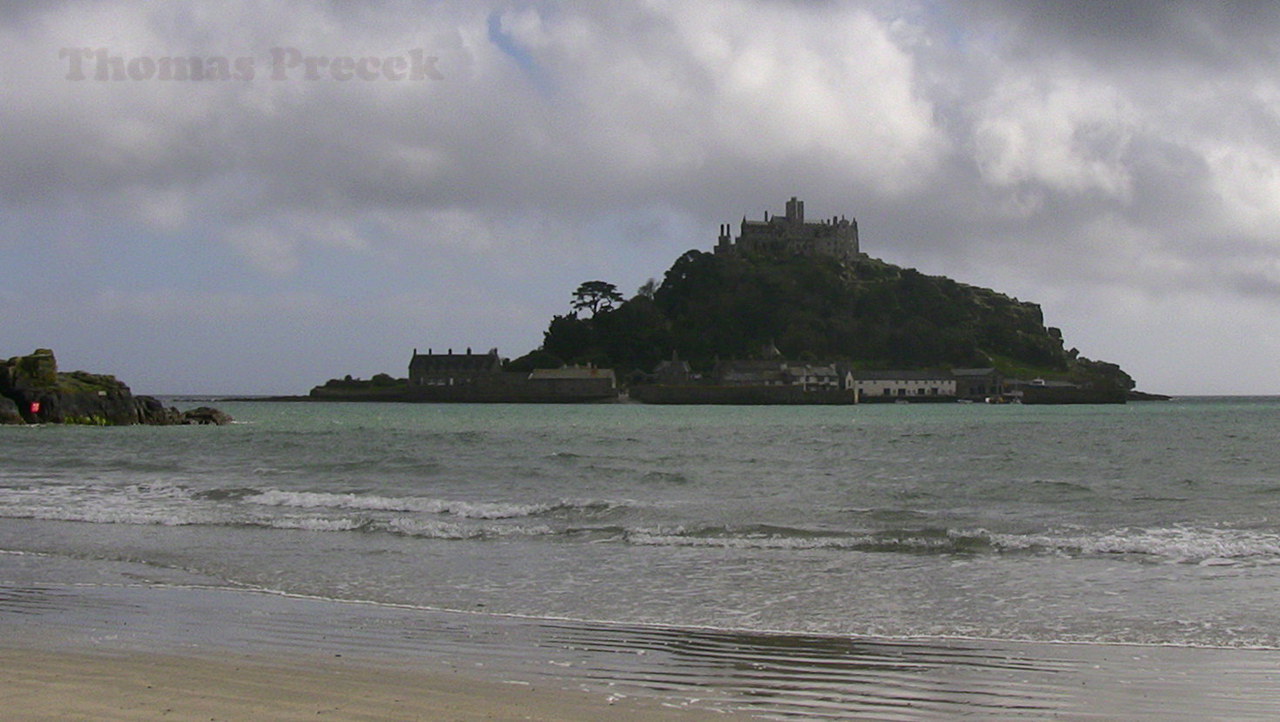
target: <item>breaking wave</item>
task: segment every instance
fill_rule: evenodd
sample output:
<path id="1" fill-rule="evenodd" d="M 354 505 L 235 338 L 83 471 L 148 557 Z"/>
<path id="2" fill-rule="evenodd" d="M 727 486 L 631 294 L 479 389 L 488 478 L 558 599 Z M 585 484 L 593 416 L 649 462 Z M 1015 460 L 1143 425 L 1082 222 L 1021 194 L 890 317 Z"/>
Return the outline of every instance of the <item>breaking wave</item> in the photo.
<path id="1" fill-rule="evenodd" d="M 105 524 L 169 526 L 207 525 L 260 527 L 324 532 L 385 533 L 420 538 L 457 540 L 552 536 L 578 542 L 660 547 L 693 547 L 750 550 L 822 550 L 872 553 L 984 555 L 1037 555 L 1071 558 L 1107 558 L 1144 563 L 1175 563 L 1211 566 L 1280 564 L 1280 532 L 1267 529 L 1198 526 L 1136 527 L 1104 529 L 1060 528 L 1011 532 L 931 524 L 930 515 L 902 510 L 845 509 L 850 524 L 824 528 L 763 524 L 645 523 L 653 515 L 650 503 L 569 498 L 551 501 L 497 501 L 253 488 L 233 485 L 212 489 L 192 489 L 180 483 L 156 482 L 119 485 L 97 483 L 0 486 L 0 517 Z"/>
<path id="2" fill-rule="evenodd" d="M 536 536 L 558 533 L 547 524 L 523 524 L 519 521 L 543 516 L 563 522 L 595 517 L 625 504 L 590 500 L 563 500 L 546 503 L 488 502 L 343 493 L 266 490 L 241 487 L 195 490 L 173 483 L 126 484 L 80 484 L 0 487 L 0 517 L 103 524 L 170 526 L 210 525 L 259 527 L 324 532 L 380 532 L 431 539 L 485 539 L 517 535 Z"/>
<path id="3" fill-rule="evenodd" d="M 550 503 L 479 502 L 418 497 L 390 497 L 352 493 L 306 492 L 270 490 L 242 498 L 245 502 L 266 506 L 339 509 L 444 514 L 470 519 L 503 519 L 535 516 L 560 511 L 595 511 L 606 510 L 615 506 L 609 502 L 564 500 Z"/>
<path id="4" fill-rule="evenodd" d="M 998 533 L 983 529 L 961 530 L 941 528 L 892 529 L 865 533 L 844 533 L 759 525 L 737 527 L 719 526 L 649 528 L 628 530 L 623 538 L 634 545 L 759 549 L 824 549 L 890 553 L 943 554 L 1016 553 L 1085 557 L 1116 555 L 1151 561 L 1208 565 L 1250 563 L 1280 563 L 1280 534 L 1260 531 L 1186 527 L 1038 533 Z"/>

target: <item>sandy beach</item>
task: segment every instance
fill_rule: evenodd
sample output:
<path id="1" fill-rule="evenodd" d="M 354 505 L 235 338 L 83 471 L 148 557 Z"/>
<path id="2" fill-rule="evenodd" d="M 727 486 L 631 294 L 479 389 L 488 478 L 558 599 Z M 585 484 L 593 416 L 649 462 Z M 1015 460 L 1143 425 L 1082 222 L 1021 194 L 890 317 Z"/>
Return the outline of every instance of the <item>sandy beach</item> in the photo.
<path id="1" fill-rule="evenodd" d="M 892 641 L 605 624 L 357 604 L 239 590 L 140 585 L 47 585 L 0 588 L 0 700 L 7 719 L 174 719 L 505 720 L 690 719 L 946 719 L 964 715 L 1012 719 L 1265 719 L 1280 705 L 1280 656 L 1275 651 L 953 640 Z"/>
<path id="2" fill-rule="evenodd" d="M 296 660 L 290 663 L 244 656 L 193 657 L 143 653 L 103 654 L 2 649 L 0 663 L 7 672 L 0 681 L 0 700 L 8 720 L 149 720 L 153 719 L 210 720 L 274 719 L 279 720 L 596 720 L 606 717 L 618 720 L 680 720 L 733 719 L 733 715 L 684 709 L 650 699 L 617 698 L 521 682 L 488 680 L 453 672 L 404 671 L 330 660 Z"/>

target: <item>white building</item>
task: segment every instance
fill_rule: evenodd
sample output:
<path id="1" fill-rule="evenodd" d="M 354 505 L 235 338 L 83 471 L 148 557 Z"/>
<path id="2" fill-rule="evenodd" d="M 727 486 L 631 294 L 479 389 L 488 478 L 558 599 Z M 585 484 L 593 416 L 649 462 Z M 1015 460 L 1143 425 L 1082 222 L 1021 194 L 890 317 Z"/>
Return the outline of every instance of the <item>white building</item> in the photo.
<path id="1" fill-rule="evenodd" d="M 800 386 L 805 390 L 821 390 L 825 389 L 838 390 L 842 387 L 839 373 L 834 365 L 824 365 L 798 364 L 794 365 L 788 364 L 784 369 L 791 385 Z"/>
<path id="2" fill-rule="evenodd" d="M 846 377 L 846 385 L 855 389 L 855 401 L 882 400 L 900 400 L 949 398 L 954 399 L 956 395 L 956 379 L 947 371 L 890 370 L 880 371 L 850 371 Z"/>

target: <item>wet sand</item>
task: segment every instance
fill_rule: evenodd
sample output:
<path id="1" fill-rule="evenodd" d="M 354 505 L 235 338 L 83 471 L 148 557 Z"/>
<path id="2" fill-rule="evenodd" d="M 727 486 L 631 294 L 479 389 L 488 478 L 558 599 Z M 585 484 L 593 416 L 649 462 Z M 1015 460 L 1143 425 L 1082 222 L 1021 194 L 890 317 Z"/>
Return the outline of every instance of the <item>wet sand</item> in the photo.
<path id="1" fill-rule="evenodd" d="M 224 654 L 211 657 L 170 656 L 144 653 L 104 654 L 0 650 L 0 664 L 7 671 L 0 680 L 0 703 L 8 720 L 149 720 L 162 718 L 184 720 L 318 720 L 602 720 L 726 720 L 733 716 L 674 708 L 649 699 L 609 699 L 597 695 L 523 683 L 506 683 L 455 673 L 406 672 L 329 660 L 268 660 Z"/>
<path id="2" fill-rule="evenodd" d="M 949 719 L 959 716 L 1010 719 L 1267 719 L 1280 707 L 1280 655 L 1277 651 L 953 640 L 897 641 L 588 623 L 357 604 L 232 590 L 142 585 L 0 585 L 0 701 L 7 719 L 532 719 L 536 720 L 657 719 Z"/>

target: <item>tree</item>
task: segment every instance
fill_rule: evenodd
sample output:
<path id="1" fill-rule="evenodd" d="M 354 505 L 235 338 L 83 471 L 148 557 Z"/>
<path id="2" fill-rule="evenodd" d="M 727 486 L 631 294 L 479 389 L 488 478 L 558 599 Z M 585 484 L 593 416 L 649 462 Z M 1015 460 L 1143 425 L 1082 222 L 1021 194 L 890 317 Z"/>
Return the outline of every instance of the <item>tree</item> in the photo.
<path id="1" fill-rule="evenodd" d="M 554 316 L 544 334 L 542 350 L 568 363 L 580 363 L 594 353 L 596 345 L 596 335 L 591 321 L 577 318 L 576 314 Z"/>
<path id="2" fill-rule="evenodd" d="M 560 357 L 541 349 L 537 349 L 521 357 L 504 363 L 503 367 L 505 371 L 514 372 L 530 372 L 536 369 L 556 369 L 564 366 L 564 362 Z"/>
<path id="3" fill-rule="evenodd" d="M 573 294 L 572 307 L 576 310 L 589 310 L 593 316 L 598 312 L 612 309 L 614 304 L 622 302 L 623 297 L 615 285 L 607 282 L 597 280 L 582 283 Z"/>

